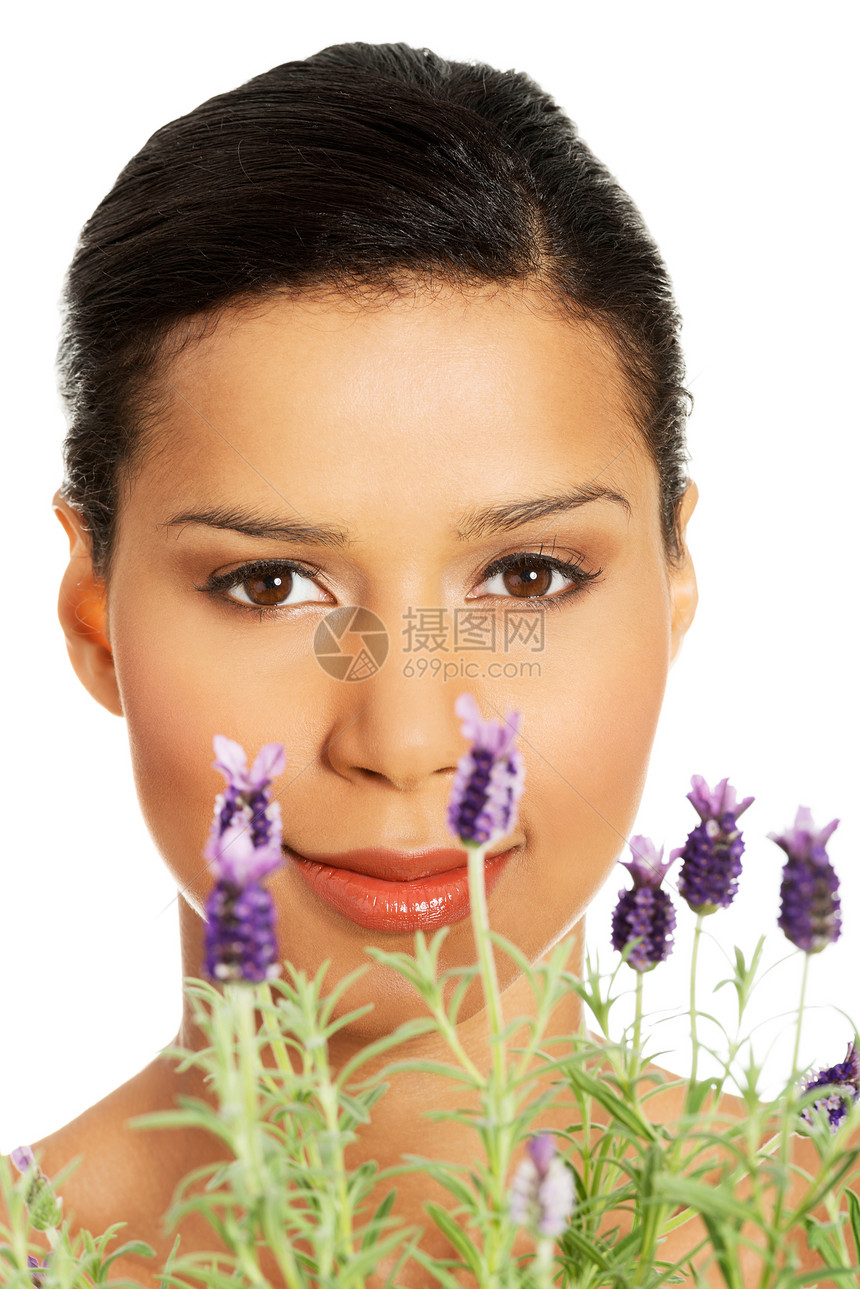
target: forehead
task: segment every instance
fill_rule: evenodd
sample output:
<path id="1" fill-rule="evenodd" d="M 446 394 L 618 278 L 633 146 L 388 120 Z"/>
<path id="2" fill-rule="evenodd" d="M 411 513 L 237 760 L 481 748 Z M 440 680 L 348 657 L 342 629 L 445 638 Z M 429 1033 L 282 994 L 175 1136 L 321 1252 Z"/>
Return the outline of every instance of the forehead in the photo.
<path id="1" fill-rule="evenodd" d="M 331 496 L 378 499 L 381 480 L 420 481 L 427 500 L 474 494 L 482 482 L 491 494 L 501 470 L 509 480 L 583 481 L 600 474 L 601 482 L 648 483 L 653 472 L 630 412 L 630 389 L 608 342 L 594 326 L 562 318 L 539 292 L 493 288 L 465 291 L 448 288 L 359 301 L 336 295 L 280 297 L 226 310 L 201 339 L 189 344 L 164 369 L 165 405 L 158 422 L 149 477 L 180 492 L 193 478 L 199 488 L 220 487 L 229 474 L 232 487 L 251 496 L 263 481 L 276 493 L 316 478 Z"/>

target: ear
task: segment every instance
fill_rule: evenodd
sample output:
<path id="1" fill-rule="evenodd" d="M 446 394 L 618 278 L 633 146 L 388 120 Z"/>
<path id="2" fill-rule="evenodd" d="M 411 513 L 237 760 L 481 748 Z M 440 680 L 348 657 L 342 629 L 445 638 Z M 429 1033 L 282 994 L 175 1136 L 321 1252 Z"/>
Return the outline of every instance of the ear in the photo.
<path id="1" fill-rule="evenodd" d="M 681 501 L 678 518 L 678 533 L 683 555 L 679 564 L 669 570 L 669 579 L 671 602 L 671 637 L 670 664 L 675 662 L 686 634 L 694 618 L 698 602 L 698 593 L 695 571 L 686 542 L 686 527 L 698 501 L 698 488 L 694 481 L 688 478 L 686 490 Z"/>
<path id="2" fill-rule="evenodd" d="M 119 716 L 123 714 L 108 632 L 106 605 L 106 588 L 93 571 L 90 534 L 76 512 L 57 491 L 53 499 L 53 508 L 70 541 L 70 561 L 61 583 L 58 604 L 58 614 L 66 639 L 68 654 L 78 678 L 91 695 L 110 712 Z"/>

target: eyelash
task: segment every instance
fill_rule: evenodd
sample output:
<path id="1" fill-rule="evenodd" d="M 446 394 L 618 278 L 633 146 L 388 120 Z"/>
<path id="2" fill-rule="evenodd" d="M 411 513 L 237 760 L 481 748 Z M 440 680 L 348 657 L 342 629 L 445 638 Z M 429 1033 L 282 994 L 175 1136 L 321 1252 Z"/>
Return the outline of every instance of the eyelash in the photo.
<path id="1" fill-rule="evenodd" d="M 514 602 L 539 604 L 550 609 L 560 608 L 588 585 L 598 579 L 603 572 L 602 567 L 591 573 L 583 569 L 579 561 L 572 563 L 535 552 L 523 551 L 496 559 L 484 569 L 481 579 L 482 584 L 497 574 L 524 563 L 530 563 L 561 574 L 574 582 L 567 590 L 554 595 L 521 597 L 511 596 L 499 597 Z M 248 563 L 226 574 L 211 574 L 205 585 L 196 587 L 200 591 L 226 600 L 231 606 L 257 614 L 260 618 L 279 617 L 288 609 L 299 605 L 273 606 L 257 606 L 243 603 L 222 594 L 257 576 L 267 576 L 287 571 L 314 580 L 322 570 L 309 567 L 292 560 L 267 560 Z"/>
<path id="2" fill-rule="evenodd" d="M 482 583 L 499 573 L 523 563 L 531 563 L 559 573 L 573 581 L 573 585 L 565 591 L 553 595 L 526 597 L 507 596 L 503 598 L 516 602 L 528 603 L 533 601 L 550 609 L 560 608 L 588 585 L 598 579 L 603 571 L 602 567 L 591 573 L 582 568 L 580 560 L 572 563 L 539 553 L 524 551 L 501 557 L 486 567 L 481 578 Z"/>

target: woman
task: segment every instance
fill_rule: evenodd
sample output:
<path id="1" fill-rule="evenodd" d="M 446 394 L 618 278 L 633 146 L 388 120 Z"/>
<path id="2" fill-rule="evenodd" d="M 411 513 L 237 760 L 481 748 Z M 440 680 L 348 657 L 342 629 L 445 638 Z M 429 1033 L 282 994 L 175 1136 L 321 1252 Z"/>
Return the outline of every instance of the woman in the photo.
<path id="1" fill-rule="evenodd" d="M 281 956 L 312 974 L 329 958 L 328 986 L 367 961 L 366 944 L 412 951 L 414 930 L 450 925 L 439 970 L 474 961 L 471 924 L 448 871 L 463 865 L 443 822 L 454 770 L 465 746 L 453 703 L 468 688 L 487 717 L 521 711 L 527 787 L 515 831 L 499 843 L 487 868 L 491 924 L 536 963 L 567 936 L 570 971 L 581 970 L 583 914 L 619 858 L 637 811 L 667 675 L 696 611 L 696 581 L 685 538 L 698 493 L 685 472 L 684 422 L 689 403 L 670 279 L 637 210 L 551 100 L 527 76 L 443 61 L 425 49 L 348 44 L 276 68 L 160 129 L 121 174 L 84 229 L 69 274 L 59 371 L 70 418 L 65 482 L 54 503 L 71 545 L 59 610 L 75 672 L 94 698 L 127 721 L 141 808 L 178 889 L 184 976 L 201 974 L 210 873 L 201 854 L 218 780 L 211 767 L 212 735 L 222 732 L 252 750 L 275 740 L 287 745 L 288 775 L 277 783 L 288 861 L 271 881 Z M 85 1159 L 63 1189 L 66 1212 L 95 1233 L 117 1220 L 165 1256 L 174 1239 L 159 1228 L 177 1182 L 219 1154 L 217 1142 L 196 1132 L 125 1132 L 128 1118 L 174 1105 L 177 1094 L 208 1095 L 198 1075 L 162 1055 L 107 1098 L 33 1147 L 49 1175 L 80 1153 Z M 469 1163 L 475 1136 L 456 1123 L 430 1124 L 421 1111 L 465 1108 L 461 1085 L 415 1074 L 394 1079 L 349 1160 L 395 1164 L 406 1151 Z M 374 1007 L 332 1040 L 332 1066 L 425 1008 L 401 978 L 374 962 L 339 1008 Z M 320 626 L 331 610 L 358 606 L 384 646 L 354 681 L 320 645 Z M 451 1199 L 419 1173 L 401 1180 L 395 1214 L 426 1225 L 423 1201 Z M 468 994 L 458 1037 L 476 1064 L 489 1062 L 479 990 Z M 533 995 L 509 957 L 497 958 L 506 1016 L 529 1013 Z M 579 1029 L 580 1002 L 570 994 L 552 1017 L 550 1035 Z M 182 1250 L 216 1247 L 208 1225 L 182 1226 Z M 113 1269 L 152 1284 L 153 1263 L 132 1258 Z M 402 1054 L 446 1060 L 444 1045 L 424 1039 Z M 187 1004 L 176 1042 L 202 1044 Z M 535 1126 L 568 1127 L 570 1109 L 554 1107 Z M 656 1116 L 679 1111 L 668 1092 L 650 1103 Z M 429 1231 L 424 1248 L 446 1257 L 447 1243 Z M 414 1263 L 398 1281 L 421 1286 L 426 1276 Z M 424 914 L 418 884 L 442 897 Z M 694 1242 L 682 1227 L 673 1257 Z"/>

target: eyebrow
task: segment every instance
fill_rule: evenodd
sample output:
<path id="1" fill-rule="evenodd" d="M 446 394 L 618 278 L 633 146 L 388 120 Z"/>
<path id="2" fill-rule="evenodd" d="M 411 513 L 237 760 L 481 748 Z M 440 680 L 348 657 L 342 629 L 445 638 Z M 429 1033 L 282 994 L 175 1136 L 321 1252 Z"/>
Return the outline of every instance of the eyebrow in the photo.
<path id="1" fill-rule="evenodd" d="M 484 509 L 474 511 L 462 518 L 457 530 L 458 540 L 471 541 L 486 536 L 510 531 L 539 518 L 576 509 L 594 501 L 604 500 L 616 503 L 622 507 L 629 516 L 633 510 L 628 498 L 613 489 L 592 482 L 562 493 L 527 500 L 496 504 Z"/>
<path id="2" fill-rule="evenodd" d="M 627 497 L 615 490 L 596 483 L 589 483 L 561 493 L 531 499 L 499 503 L 463 514 L 455 528 L 457 539 L 464 542 L 514 530 L 536 519 L 577 509 L 594 501 L 610 501 L 622 507 L 629 517 L 632 509 Z M 354 541 L 347 529 L 300 520 L 288 521 L 234 508 L 218 506 L 208 509 L 181 513 L 166 521 L 165 527 L 193 524 L 239 532 L 250 537 L 320 546 L 347 547 Z"/>

